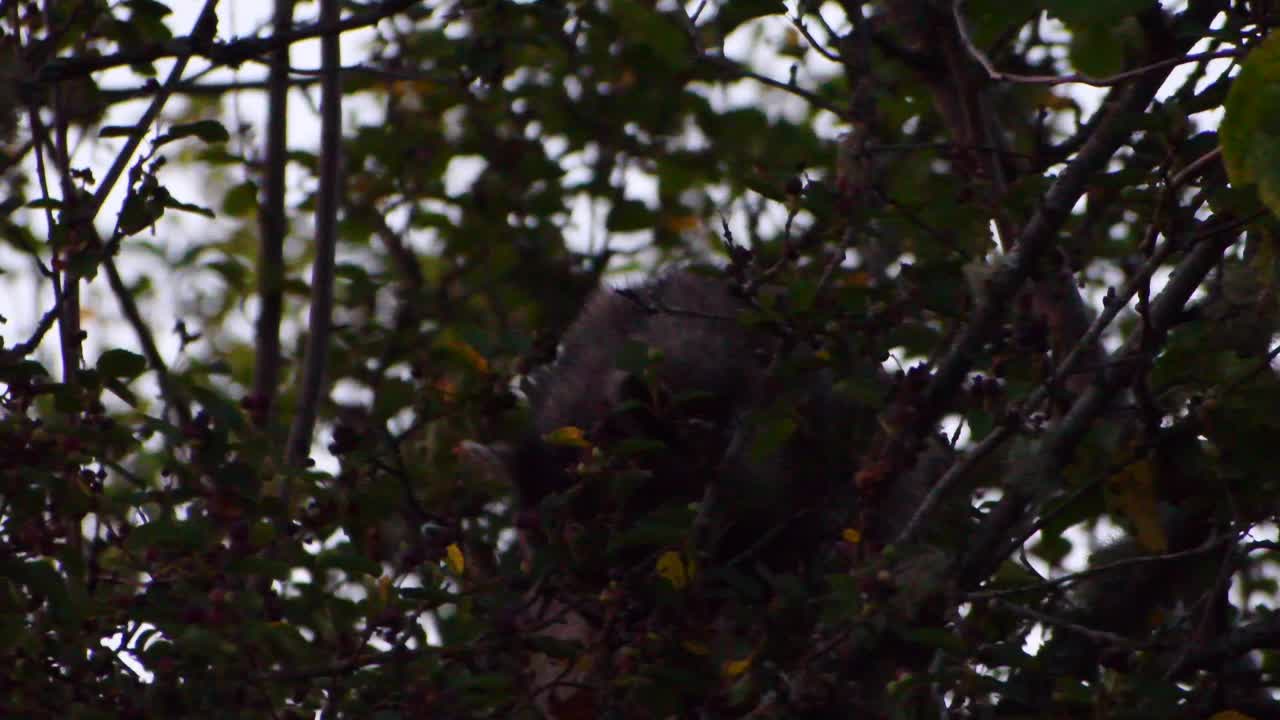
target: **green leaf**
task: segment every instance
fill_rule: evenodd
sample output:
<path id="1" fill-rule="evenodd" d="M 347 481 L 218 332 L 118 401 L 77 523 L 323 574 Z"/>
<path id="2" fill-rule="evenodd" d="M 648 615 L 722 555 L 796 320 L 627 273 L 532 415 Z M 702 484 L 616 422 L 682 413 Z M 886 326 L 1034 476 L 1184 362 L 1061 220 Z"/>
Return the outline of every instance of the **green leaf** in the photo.
<path id="1" fill-rule="evenodd" d="M 125 544 L 128 548 L 137 551 L 153 548 L 174 551 L 192 551 L 205 547 L 211 538 L 209 524 L 199 520 L 181 521 L 170 518 L 160 518 L 133 528 Z"/>
<path id="2" fill-rule="evenodd" d="M 1259 196 L 1273 213 L 1280 214 L 1280 107 L 1280 36 L 1270 36 L 1248 55 L 1227 97 L 1224 117 L 1219 131 L 1223 154 L 1223 160 L 1232 183 L 1241 186 L 1256 185 Z"/>
<path id="3" fill-rule="evenodd" d="M 175 140 L 187 137 L 194 136 L 208 143 L 220 143 L 229 140 L 229 133 L 221 123 L 215 120 L 202 120 L 194 123 L 175 125 L 166 133 L 157 138 L 152 145 L 156 148 Z"/>
<path id="4" fill-rule="evenodd" d="M 98 359 L 97 369 L 104 377 L 119 378 L 135 378 L 146 370 L 146 360 L 143 356 L 118 348 L 105 351 Z"/>
<path id="5" fill-rule="evenodd" d="M 192 395 L 200 404 L 219 424 L 232 429 L 238 429 L 244 426 L 243 416 L 237 403 L 232 402 L 219 393 L 201 386 L 193 386 L 190 391 Z"/>
<path id="6" fill-rule="evenodd" d="M 1026 6 L 1019 3 L 1011 3 L 1004 0 L 970 0 L 964 6 L 964 15 L 975 43 L 981 48 L 987 48 L 1008 32 L 1015 25 L 1025 24 L 1031 16 L 1027 11 Z"/>
<path id="7" fill-rule="evenodd" d="M 1113 26 L 1090 23 L 1073 29 L 1070 45 L 1070 58 L 1072 66 L 1081 72 L 1096 76 L 1105 76 L 1119 72 L 1123 69 L 1125 44 L 1123 39 Z"/>
<path id="8" fill-rule="evenodd" d="M 210 218 L 216 217 L 213 211 L 205 207 L 176 200 L 171 196 L 167 196 L 163 202 L 163 206 L 168 208 L 200 215 Z"/>
<path id="9" fill-rule="evenodd" d="M 720 9 L 714 21 L 722 36 L 726 36 L 739 26 L 751 20 L 771 14 L 782 14 L 786 12 L 786 6 L 778 0 L 735 0 L 731 2 L 726 2 L 720 5 Z"/>
<path id="10" fill-rule="evenodd" d="M 352 575 L 368 575 L 376 578 L 383 572 L 380 565 L 362 554 L 355 551 L 351 546 L 347 545 L 324 552 L 317 559 L 317 566 L 323 568 L 331 568 L 343 570 Z"/>
<path id="11" fill-rule="evenodd" d="M 1118 20 L 1135 14 L 1157 4 L 1152 0 L 1041 0 L 1040 5 L 1052 15 L 1072 25 L 1080 25 Z"/>
<path id="12" fill-rule="evenodd" d="M 257 209 L 257 198 L 258 188 L 257 184 L 251 181 L 247 181 L 234 186 L 227 191 L 223 201 L 222 212 L 227 215 L 238 217 L 247 217 Z"/>
<path id="13" fill-rule="evenodd" d="M 130 194 L 127 198 L 119 216 L 119 227 L 121 232 L 127 236 L 135 234 L 153 225 L 164 214 L 164 203 L 158 198 L 145 191 Z"/>
<path id="14" fill-rule="evenodd" d="M 674 21 L 652 8 L 631 0 L 620 0 L 615 6 L 620 28 L 628 41 L 644 46 L 670 70 L 682 70 L 692 62 L 692 47 L 684 31 Z M 644 68 L 635 68 L 638 72 Z"/>
<path id="15" fill-rule="evenodd" d="M 612 207 L 607 219 L 607 229 L 612 232 L 630 232 L 648 229 L 654 227 L 654 217 L 652 211 L 642 202 L 635 200 L 624 200 Z"/>
<path id="16" fill-rule="evenodd" d="M 49 377 L 48 371 L 38 362 L 31 360 L 23 360 L 10 365 L 0 365 L 0 379 L 7 383 L 32 380 L 42 377 Z"/>

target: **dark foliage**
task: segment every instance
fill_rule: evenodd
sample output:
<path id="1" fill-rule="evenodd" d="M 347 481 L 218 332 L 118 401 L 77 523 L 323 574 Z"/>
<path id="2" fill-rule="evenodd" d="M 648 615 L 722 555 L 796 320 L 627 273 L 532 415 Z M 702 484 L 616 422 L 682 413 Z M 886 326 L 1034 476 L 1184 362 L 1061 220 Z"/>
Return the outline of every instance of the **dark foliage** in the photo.
<path id="1" fill-rule="evenodd" d="M 277 3 L 269 26 L 237 27 L 211 2 L 181 21 L 153 0 L 13 2 L 0 15 L 0 677 L 0 717 L 974 717 L 1275 717 L 1275 477 L 1278 232 L 1276 8 L 1255 0 L 1121 0 L 781 2 L 366 2 Z M 325 37 L 318 70 L 284 50 Z M 368 28 L 364 48 L 332 40 Z"/>

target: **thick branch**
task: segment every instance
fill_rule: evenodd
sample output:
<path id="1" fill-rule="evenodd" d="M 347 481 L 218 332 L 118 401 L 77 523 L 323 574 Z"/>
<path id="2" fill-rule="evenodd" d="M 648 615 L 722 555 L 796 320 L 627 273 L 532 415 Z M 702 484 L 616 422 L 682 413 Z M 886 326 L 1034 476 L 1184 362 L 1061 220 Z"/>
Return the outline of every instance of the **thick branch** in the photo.
<path id="1" fill-rule="evenodd" d="M 254 419 L 264 426 L 269 424 L 280 373 L 281 353 L 279 332 L 283 308 L 284 263 L 283 246 L 286 232 L 285 189 L 287 162 L 286 130 L 289 77 L 289 50 L 287 46 L 276 49 L 271 55 L 268 85 L 267 128 L 263 160 L 264 176 L 263 203 L 260 213 L 260 222 L 258 291 L 261 306 L 255 329 L 255 366 L 252 392 L 258 412 Z M 276 0 L 273 27 L 276 34 L 286 33 L 291 25 L 294 6 L 293 0 Z"/>
<path id="2" fill-rule="evenodd" d="M 1099 373 L 1094 384 L 1078 398 L 1062 421 L 1046 436 L 1037 455 L 1010 471 L 1009 477 L 1018 479 L 1004 488 L 1005 496 L 988 517 L 976 540 L 968 550 L 960 572 L 961 582 L 968 587 L 976 586 L 1015 548 L 1022 543 L 1029 530 L 1017 531 L 1015 529 L 1032 500 L 1035 489 L 1049 485 L 1048 478 L 1063 468 L 1090 427 L 1116 396 L 1145 365 L 1141 360 L 1144 344 L 1153 340 L 1135 332 L 1116 355 L 1133 362 L 1109 362 L 1107 371 Z M 1228 223 L 1229 232 L 1220 232 L 1199 242 L 1182 261 L 1159 296 L 1152 301 L 1150 314 L 1152 331 L 1161 336 L 1174 324 L 1187 300 L 1235 239 L 1235 223 Z"/>
<path id="3" fill-rule="evenodd" d="M 322 65 L 327 71 L 322 84 L 320 185 L 317 206 L 316 237 L 316 254 L 312 274 L 309 328 L 298 396 L 298 408 L 291 427 L 287 447 L 287 461 L 293 465 L 300 465 L 308 455 L 322 391 L 332 322 L 334 266 L 337 236 L 337 214 L 341 167 L 341 118 L 340 49 L 338 35 L 332 34 L 322 38 L 321 57 Z M 321 0 L 321 25 L 335 24 L 340 11 L 338 0 Z"/>

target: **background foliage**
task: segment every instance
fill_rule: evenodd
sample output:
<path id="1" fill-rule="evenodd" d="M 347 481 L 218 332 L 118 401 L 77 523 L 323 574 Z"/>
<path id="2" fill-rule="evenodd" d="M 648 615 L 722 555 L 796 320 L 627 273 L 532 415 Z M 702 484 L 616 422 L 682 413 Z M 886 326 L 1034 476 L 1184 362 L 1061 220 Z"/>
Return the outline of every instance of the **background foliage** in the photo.
<path id="1" fill-rule="evenodd" d="M 1276 8 L 1267 0 L 946 2 L 940 0 L 524 3 L 277 2 L 274 21 L 248 35 L 219 28 L 212 0 L 188 29 L 155 0 L 12 2 L 0 19 L 0 92 L 6 297 L 0 371 L 0 714 L 13 717 L 529 717 L 791 717 L 1200 717 L 1229 710 L 1271 717 L 1274 676 L 1274 448 L 1280 387 L 1274 368 L 1277 260 Z M 849 501 L 805 577 L 782 574 L 726 585 L 682 555 L 688 519 L 641 526 L 638 543 L 659 556 L 602 586 L 572 586 L 574 552 L 548 555 L 527 572 L 511 549 L 510 489 L 460 461 L 460 442 L 516 439 L 524 420 L 511 380 L 552 357 L 557 336 L 602 276 L 709 259 L 742 284 L 776 283 L 789 299 L 767 321 L 814 348 L 841 388 L 874 407 Z M 911 467 L 910 449 L 946 421 L 962 452 L 897 544 L 872 548 L 860 530 L 876 519 L 875 489 Z M 598 632 L 571 642 L 520 623 L 531 571 L 538 582 L 560 582 Z M 1063 559 L 1119 526 L 1128 538 L 1095 554 L 1093 575 L 1064 575 Z M 570 692 L 553 696 L 524 672 L 536 653 L 563 662 Z M 323 36 L 322 67 L 290 65 L 289 46 Z M 287 122 L 320 128 L 320 144 L 285 144 Z M 338 60 L 336 35 L 363 27 L 367 43 Z M 40 307 L 23 312 L 17 288 L 35 288 Z M 247 100 L 265 104 L 265 122 L 241 114 Z M 614 537 L 583 537 L 576 547 L 608 546 Z"/>

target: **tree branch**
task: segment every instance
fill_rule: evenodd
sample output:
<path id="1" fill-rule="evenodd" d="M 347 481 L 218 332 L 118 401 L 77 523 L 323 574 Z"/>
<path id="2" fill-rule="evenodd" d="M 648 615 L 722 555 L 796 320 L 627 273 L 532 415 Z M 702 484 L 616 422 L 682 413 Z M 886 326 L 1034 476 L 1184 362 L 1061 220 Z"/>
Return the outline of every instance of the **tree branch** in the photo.
<path id="1" fill-rule="evenodd" d="M 290 465 L 300 466 L 308 456 L 322 392 L 332 324 L 333 285 L 337 234 L 337 213 L 341 175 L 341 121 L 340 46 L 337 34 L 329 34 L 322 37 L 321 65 L 329 70 L 322 81 L 320 163 L 320 183 L 316 214 L 316 255 L 312 272 L 309 329 L 298 395 L 298 405 L 288 439 L 286 460 Z M 321 25 L 335 25 L 340 13 L 339 0 L 321 0 Z"/>
<path id="2" fill-rule="evenodd" d="M 299 26 L 288 32 L 264 38 L 255 37 L 224 43 L 212 42 L 195 34 L 161 43 L 150 44 L 137 49 L 97 57 L 53 58 L 36 72 L 35 83 L 54 83 L 112 68 L 150 62 L 165 58 L 197 55 L 217 64 L 236 66 L 248 60 L 300 41 L 321 37 L 333 37 L 347 31 L 375 24 L 414 5 L 416 0 L 388 0 L 364 12 L 353 14 L 345 19 L 327 22 L 322 18 L 319 22 Z"/>
<path id="3" fill-rule="evenodd" d="M 268 83 L 267 128 L 263 160 L 264 182 L 260 220 L 258 292 L 261 306 L 255 327 L 255 362 L 252 393 L 255 405 L 254 420 L 262 427 L 269 425 L 280 375 L 281 353 L 279 332 L 283 310 L 284 263 L 283 246 L 286 233 L 285 188 L 287 161 L 287 130 L 289 71 L 289 47 L 285 46 L 272 51 Z M 294 0 L 276 0 L 272 27 L 276 34 L 286 33 L 291 25 L 294 7 Z"/>

